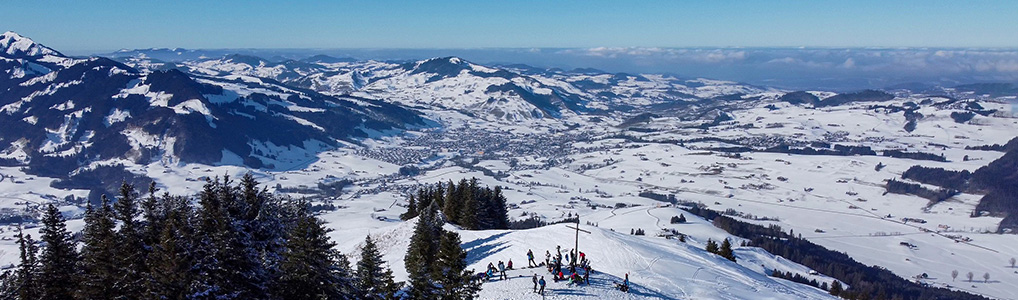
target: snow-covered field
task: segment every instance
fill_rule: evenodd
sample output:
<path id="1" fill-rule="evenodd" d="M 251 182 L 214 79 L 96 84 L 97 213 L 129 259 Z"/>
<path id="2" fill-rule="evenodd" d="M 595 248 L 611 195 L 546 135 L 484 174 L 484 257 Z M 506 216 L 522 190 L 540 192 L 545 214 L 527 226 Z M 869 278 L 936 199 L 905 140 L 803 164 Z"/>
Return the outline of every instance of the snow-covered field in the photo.
<path id="1" fill-rule="evenodd" d="M 501 186 L 510 203 L 510 219 L 536 217 L 551 222 L 578 215 L 587 234 L 579 234 L 579 248 L 589 256 L 596 271 L 589 286 L 574 287 L 549 282 L 548 299 L 828 299 L 825 291 L 768 276 L 774 270 L 789 271 L 829 284 L 834 279 L 754 247 L 736 247 L 737 264 L 703 250 L 708 239 L 742 241 L 677 207 L 638 195 L 647 191 L 740 214 L 745 221 L 765 225 L 778 225 L 824 247 L 844 252 L 864 264 L 881 266 L 906 279 L 926 272 L 925 283 L 1003 299 L 1018 299 L 1018 274 L 1006 261 L 1018 255 L 1018 235 L 996 233 L 999 217 L 970 217 L 982 195 L 962 194 L 931 206 L 925 198 L 885 193 L 884 180 L 897 178 L 912 165 L 973 171 L 1004 155 L 1000 152 L 968 150 L 964 147 L 1004 143 L 1018 135 L 1018 119 L 1003 113 L 978 116 L 958 124 L 950 114 L 966 111 L 962 104 L 923 105 L 915 111 L 923 115 L 912 132 L 904 130 L 907 119 L 898 111 L 856 103 L 818 109 L 778 101 L 781 91 L 706 79 L 682 80 L 663 75 L 573 74 L 508 75 L 454 58 L 403 64 L 375 62 L 320 64 L 331 76 L 319 70 L 293 69 L 261 61 L 253 66 L 237 58 L 185 63 L 191 72 L 243 81 L 308 79 L 311 89 L 332 95 L 362 96 L 410 106 L 441 125 L 434 128 L 412 128 L 399 134 L 371 132 L 371 138 L 344 142 L 339 149 L 323 149 L 321 144 L 277 148 L 270 143 L 255 145 L 280 156 L 274 169 L 251 170 L 235 165 L 241 157 L 226 155 L 221 165 L 184 164 L 168 156 L 143 165 L 123 160 L 129 171 L 154 179 L 160 188 L 172 194 L 189 195 L 199 192 L 206 178 L 227 175 L 236 178 L 250 171 L 272 191 L 334 204 L 338 209 L 323 214 L 342 253 L 355 253 L 367 234 L 374 236 L 399 281 L 407 278 L 403 260 L 413 223 L 400 221 L 408 193 L 422 185 L 476 177 L 482 185 Z M 519 231 L 459 231 L 472 268 L 480 271 L 490 262 L 512 259 L 517 266 L 523 266 L 528 248 L 540 258 L 546 250 L 571 249 L 575 232 L 561 224 Z M 19 167 L 0 167 L 0 210 L 6 212 L 36 211 L 42 204 L 59 202 L 72 230 L 81 229 L 81 209 L 62 199 L 88 196 L 88 191 L 51 188 L 54 179 L 28 175 Z M 943 154 L 948 163 L 876 156 L 795 155 L 750 151 L 736 156 L 709 148 L 738 146 L 733 140 L 756 142 L 762 148 L 779 142 L 805 144 L 818 141 L 847 145 Z M 554 110 L 536 111 L 534 96 L 562 102 L 571 95 L 587 98 L 586 108 L 672 104 L 692 112 L 660 111 L 633 126 L 641 130 L 618 127 L 641 110 L 590 115 L 563 109 L 559 118 L 547 118 Z M 532 274 L 546 275 L 539 269 L 511 270 L 511 279 L 485 283 L 482 299 L 536 299 L 529 279 Z M 0 266 L 10 267 L 18 258 L 13 226 L 0 226 Z M 910 95 L 878 104 L 901 107 L 945 99 Z M 338 195 L 315 194 L 318 185 L 346 180 L 352 183 Z M 982 108 L 1010 112 L 1010 103 L 975 95 Z M 970 282 L 949 276 L 953 271 L 991 274 L 989 281 Z M 624 294 L 611 287 L 628 273 L 634 285 L 632 293 Z M 689 235 L 686 243 L 656 236 L 665 229 Z M 733 118 L 705 129 L 698 125 L 722 113 Z M 730 106 L 717 106 L 706 98 L 737 95 Z M 453 73 L 417 72 L 431 62 Z M 401 168 L 410 164 L 424 171 L 414 176 L 400 175 Z M 12 146 L 2 157 L 23 159 L 28 155 Z M 671 224 L 669 218 L 683 214 L 689 223 Z M 129 116 L 110 112 L 109 124 Z M 145 136 L 132 135 L 132 143 L 145 144 Z M 646 237 L 628 234 L 635 228 L 647 231 Z M 498 89 L 513 85 L 520 88 L 511 93 Z M 925 223 L 905 222 L 903 218 L 924 219 Z M 824 98 L 834 93 L 813 92 Z M 37 227 L 26 230 L 37 237 Z M 617 97 L 603 100 L 602 93 Z M 290 110 L 310 109 L 293 105 Z"/>

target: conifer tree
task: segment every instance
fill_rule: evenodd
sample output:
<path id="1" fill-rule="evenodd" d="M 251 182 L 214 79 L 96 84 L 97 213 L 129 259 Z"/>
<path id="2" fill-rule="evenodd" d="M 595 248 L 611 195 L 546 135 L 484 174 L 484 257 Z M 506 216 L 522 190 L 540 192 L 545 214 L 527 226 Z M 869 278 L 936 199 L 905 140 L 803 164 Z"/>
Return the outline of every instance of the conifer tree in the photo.
<path id="1" fill-rule="evenodd" d="M 120 261 L 115 252 L 117 240 L 114 230 L 116 226 L 108 198 L 103 194 L 99 209 L 94 209 L 90 203 L 87 207 L 84 219 L 85 225 L 83 231 L 83 246 L 81 250 L 81 258 L 79 265 L 81 271 L 80 282 L 76 296 L 80 299 L 114 299 L 119 295 L 112 284 L 119 279 L 117 271 Z"/>
<path id="2" fill-rule="evenodd" d="M 413 218 L 418 216 L 418 202 L 414 195 L 410 195 L 408 201 L 407 210 L 408 211 L 400 215 L 400 219 L 405 221 Z"/>
<path id="3" fill-rule="evenodd" d="M 389 299 L 395 299 L 395 294 L 398 290 L 398 286 L 393 280 L 392 271 L 385 267 L 384 262 L 377 246 L 370 236 L 365 237 L 365 243 L 361 251 L 361 258 L 357 265 L 356 276 L 362 299 L 376 300 Z"/>
<path id="4" fill-rule="evenodd" d="M 282 275 L 277 291 L 281 299 L 287 300 L 310 299 L 352 299 L 358 294 L 349 270 L 349 261 L 344 256 L 334 249 L 335 243 L 329 240 L 327 235 L 328 231 L 324 226 L 324 222 L 311 214 L 307 203 L 298 203 L 297 218 L 288 236 L 281 266 Z"/>
<path id="5" fill-rule="evenodd" d="M 721 256 L 731 261 L 735 262 L 736 258 L 733 251 L 731 243 L 727 237 L 722 243 L 721 247 L 720 248 L 717 253 Z"/>
<path id="6" fill-rule="evenodd" d="M 36 243 L 31 236 L 24 234 L 19 225 L 18 240 L 21 261 L 17 270 L 16 286 L 18 297 L 21 300 L 34 300 L 39 298 L 39 284 L 38 279 L 39 263 L 37 255 L 38 251 Z"/>
<path id="7" fill-rule="evenodd" d="M 719 250 L 717 243 L 709 239 L 706 245 L 706 251 L 708 252 L 717 254 Z"/>
<path id="8" fill-rule="evenodd" d="M 43 226 L 41 230 L 41 241 L 46 245 L 39 258 L 40 268 L 37 284 L 40 299 L 51 299 L 55 300 L 72 299 L 77 286 L 77 265 L 78 256 L 70 233 L 67 229 L 64 219 L 60 212 L 54 205 L 50 204 L 47 208 L 42 220 Z"/>
<path id="9" fill-rule="evenodd" d="M 480 225 L 479 219 L 484 217 L 478 215 L 483 213 L 484 211 L 475 191 L 476 190 L 470 187 L 476 187 L 476 180 L 472 181 L 473 183 L 468 185 L 468 183 L 465 179 L 460 181 L 460 192 L 458 193 L 461 201 L 460 216 L 459 225 L 460 225 L 468 229 L 478 229 Z"/>
<path id="10" fill-rule="evenodd" d="M 409 277 L 410 288 L 408 292 L 410 299 L 436 299 L 440 293 L 436 282 L 431 276 L 436 273 L 434 260 L 438 251 L 438 246 L 436 242 L 440 239 L 441 230 L 441 223 L 430 209 L 425 209 L 419 217 L 405 257 L 405 264 Z"/>
<path id="11" fill-rule="evenodd" d="M 235 297 L 228 287 L 225 276 L 222 263 L 225 255 L 226 245 L 225 241 L 226 227 L 228 223 L 227 216 L 217 193 L 219 184 L 218 179 L 207 181 L 199 195 L 194 237 L 192 247 L 194 260 L 191 268 L 195 280 L 189 284 L 187 294 L 192 295 L 202 295 L 206 298 L 214 299 L 216 298 L 231 299 Z"/>
<path id="12" fill-rule="evenodd" d="M 457 188 L 454 183 L 450 180 L 445 191 L 445 200 L 443 210 L 443 212 L 448 219 L 453 222 L 458 223 L 461 218 L 461 213 L 463 202 L 458 193 Z"/>
<path id="13" fill-rule="evenodd" d="M 502 193 L 501 186 L 496 186 L 494 189 L 491 200 L 490 213 L 488 217 L 493 220 L 493 226 L 489 229 L 508 229 L 508 212 L 507 201 Z"/>
<path id="14" fill-rule="evenodd" d="M 437 260 L 437 264 L 435 277 L 442 289 L 442 295 L 441 299 L 452 300 L 458 300 L 471 299 L 475 298 L 477 293 L 480 289 L 479 284 L 471 280 L 472 274 L 472 270 L 466 270 L 467 265 L 466 258 L 467 253 L 462 248 L 459 235 L 454 232 L 444 231 L 440 239 Z"/>
<path id="15" fill-rule="evenodd" d="M 839 280 L 834 280 L 831 285 L 830 288 L 829 293 L 832 295 L 837 296 L 841 294 L 844 291 L 842 285 Z"/>
<path id="16" fill-rule="evenodd" d="M 147 254 L 139 222 L 135 219 L 140 215 L 137 202 L 138 198 L 133 186 L 123 182 L 120 188 L 118 200 L 113 205 L 114 218 L 121 224 L 116 234 L 116 239 L 114 255 L 118 261 L 114 276 L 117 280 L 106 283 L 113 285 L 118 296 L 140 295 L 147 276 L 147 271 L 144 261 Z"/>
<path id="17" fill-rule="evenodd" d="M 192 230 L 188 221 L 191 217 L 191 211 L 190 202 L 187 198 L 164 195 L 161 201 L 163 220 L 158 240 L 154 244 L 146 262 L 150 269 L 152 279 L 146 284 L 146 295 L 148 299 L 156 299 L 179 300 L 186 299 L 186 293 L 192 281 L 192 274 L 191 267 L 193 262 L 189 256 L 192 237 Z"/>

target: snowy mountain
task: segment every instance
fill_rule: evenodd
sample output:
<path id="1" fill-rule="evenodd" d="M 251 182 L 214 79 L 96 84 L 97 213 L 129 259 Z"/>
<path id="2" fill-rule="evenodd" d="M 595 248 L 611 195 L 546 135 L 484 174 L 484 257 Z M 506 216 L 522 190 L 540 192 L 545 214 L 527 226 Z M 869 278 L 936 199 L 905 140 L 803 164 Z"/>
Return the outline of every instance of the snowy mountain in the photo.
<path id="1" fill-rule="evenodd" d="M 6 76 L 0 83 L 0 123 L 5 130 L 0 131 L 0 157 L 6 165 L 24 165 L 34 174 L 53 177 L 66 177 L 101 166 L 128 164 L 146 165 L 155 162 L 168 164 L 189 163 L 242 165 L 253 168 L 284 169 L 300 165 L 319 152 L 384 132 L 426 125 L 426 121 L 417 112 L 389 103 L 354 97 L 337 97 L 283 85 L 278 82 L 240 75 L 213 77 L 185 73 L 178 70 L 140 70 L 106 58 L 73 59 L 12 33 L 4 34 Z"/>
<path id="2" fill-rule="evenodd" d="M 242 75 L 266 78 L 331 95 L 343 95 L 350 94 L 413 106 L 463 111 L 483 119 L 508 123 L 537 119 L 560 119 L 581 114 L 602 114 L 618 111 L 628 111 L 645 105 L 679 102 L 693 102 L 765 92 L 774 90 L 725 81 L 698 79 L 687 80 L 668 75 L 649 74 L 637 75 L 620 73 L 615 74 L 594 70 L 544 70 L 521 65 L 501 66 L 484 66 L 472 63 L 457 57 L 442 57 L 418 61 L 400 62 L 360 61 L 317 56 L 301 60 L 288 60 L 276 62 L 248 55 L 227 55 L 221 58 L 189 60 L 185 59 L 174 62 L 186 67 L 189 72 L 211 76 Z M 132 65 L 143 66 L 151 64 L 146 51 L 119 58 Z"/>
<path id="3" fill-rule="evenodd" d="M 366 234 L 375 235 L 398 280 L 407 279 L 403 259 L 413 222 L 397 221 L 408 205 L 407 195 L 427 184 L 477 177 L 485 186 L 500 186 L 508 199 L 510 220 L 555 223 L 578 215 L 591 234 L 580 234 L 580 246 L 595 262 L 592 286 L 571 287 L 555 283 L 549 298 L 782 299 L 827 299 L 826 291 L 770 276 L 779 270 L 826 283 L 858 279 L 844 270 L 805 266 L 831 257 L 792 260 L 796 251 L 770 253 L 704 219 L 691 215 L 689 207 L 701 206 L 748 223 L 775 228 L 854 259 L 871 274 L 881 271 L 898 280 L 909 279 L 916 289 L 936 287 L 1001 299 L 1018 299 L 1018 283 L 1004 263 L 1018 251 L 1018 228 L 1018 200 L 1008 188 L 1015 171 L 1016 94 L 1012 85 L 1000 84 L 838 92 L 814 90 L 790 91 L 726 81 L 661 74 L 612 73 L 593 69 L 558 70 L 521 65 L 480 65 L 454 56 L 412 61 L 377 61 L 319 56 L 297 59 L 182 49 L 126 50 L 110 58 L 71 58 L 12 33 L 5 34 L 0 89 L 0 264 L 17 260 L 11 224 L 37 219 L 41 204 L 57 203 L 77 230 L 84 200 L 116 187 L 123 180 L 143 186 L 150 181 L 173 195 L 191 195 L 201 190 L 206 178 L 227 174 L 234 177 L 250 172 L 274 193 L 313 200 L 342 253 L 354 253 Z M 575 233 L 561 224 L 523 230 L 472 231 L 446 226 L 460 234 L 472 269 L 482 269 L 489 262 L 511 259 L 519 266 L 528 248 L 540 254 L 560 244 L 568 249 Z M 486 283 L 481 294 L 484 299 L 528 299 L 530 269 L 512 271 L 512 279 Z M 707 240 L 735 240 L 736 264 L 702 250 Z M 635 293 L 621 294 L 611 286 L 629 272 Z M 954 271 L 992 274 L 992 280 L 974 281 L 949 276 Z M 686 243 L 664 238 L 677 232 L 687 237 Z M 683 214 L 688 223 L 668 223 L 668 219 Z M 647 230 L 647 236 L 626 235 L 636 229 Z"/>

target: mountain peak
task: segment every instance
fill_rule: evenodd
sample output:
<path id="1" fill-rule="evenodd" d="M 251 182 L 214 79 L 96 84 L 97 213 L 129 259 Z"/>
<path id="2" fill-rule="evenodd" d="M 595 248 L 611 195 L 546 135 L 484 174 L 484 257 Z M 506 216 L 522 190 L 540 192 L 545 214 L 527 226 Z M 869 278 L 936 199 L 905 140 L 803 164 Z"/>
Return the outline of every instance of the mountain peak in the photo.
<path id="1" fill-rule="evenodd" d="M 13 31 L 8 31 L 0 35 L 0 55 L 16 58 L 31 58 L 49 55 L 63 56 L 62 54 L 52 49 L 40 44 L 29 38 L 21 35 Z"/>

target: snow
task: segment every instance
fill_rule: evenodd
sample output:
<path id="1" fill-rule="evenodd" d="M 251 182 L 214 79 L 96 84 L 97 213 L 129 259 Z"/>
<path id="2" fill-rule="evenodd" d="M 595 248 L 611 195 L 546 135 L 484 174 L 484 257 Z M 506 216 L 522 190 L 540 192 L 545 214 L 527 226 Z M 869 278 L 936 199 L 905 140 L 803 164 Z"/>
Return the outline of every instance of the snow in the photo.
<path id="1" fill-rule="evenodd" d="M 131 117 L 130 111 L 124 111 L 114 107 L 104 119 L 104 124 L 108 127 L 116 123 L 122 122 Z"/>

